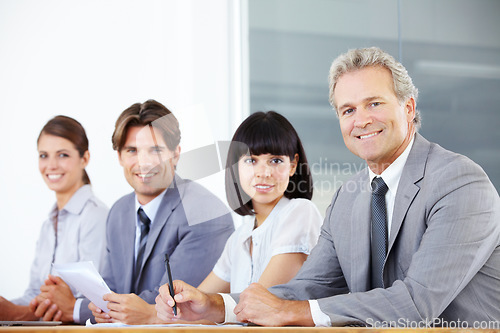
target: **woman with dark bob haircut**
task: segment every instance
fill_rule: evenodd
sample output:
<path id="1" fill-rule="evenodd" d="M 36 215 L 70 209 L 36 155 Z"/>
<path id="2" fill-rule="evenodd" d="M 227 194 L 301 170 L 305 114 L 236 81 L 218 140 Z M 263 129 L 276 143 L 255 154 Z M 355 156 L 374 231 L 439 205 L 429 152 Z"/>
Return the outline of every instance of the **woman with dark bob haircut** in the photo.
<path id="1" fill-rule="evenodd" d="M 301 141 L 292 125 L 285 117 L 274 111 L 253 113 L 237 129 L 230 144 L 226 166 L 226 195 L 231 208 L 244 218 L 242 225 L 231 235 L 220 258 L 212 271 L 198 288 L 205 292 L 241 292 L 251 283 L 258 282 L 267 288 L 277 284 L 285 283 L 295 276 L 318 239 L 322 218 L 316 207 L 311 201 L 313 189 L 312 179 L 304 150 Z"/>
<path id="2" fill-rule="evenodd" d="M 313 183 L 306 155 L 299 136 L 290 122 L 279 113 L 272 111 L 265 112 L 257 112 L 248 117 L 237 129 L 232 139 L 226 164 L 226 194 L 228 202 L 233 210 L 242 216 L 255 214 L 251 199 L 239 186 L 239 170 L 235 167 L 242 156 L 249 153 L 253 155 L 269 154 L 276 155 L 287 155 L 292 161 L 297 153 L 298 157 L 296 172 L 291 177 L 284 195 L 288 199 L 302 198 L 311 200 L 313 193 Z"/>

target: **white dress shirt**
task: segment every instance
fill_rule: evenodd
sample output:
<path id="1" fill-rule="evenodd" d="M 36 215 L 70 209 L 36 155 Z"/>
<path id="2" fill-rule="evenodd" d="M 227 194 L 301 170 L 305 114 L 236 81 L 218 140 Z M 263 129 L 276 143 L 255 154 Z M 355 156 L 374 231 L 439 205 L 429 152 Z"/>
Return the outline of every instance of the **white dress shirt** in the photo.
<path id="1" fill-rule="evenodd" d="M 321 225 L 323 220 L 316 206 L 310 200 L 302 199 L 289 199 L 283 196 L 273 209 L 262 225 L 255 229 L 255 216 L 246 216 L 242 224 L 230 237 L 226 243 L 224 251 L 212 271 L 223 280 L 230 283 L 231 293 L 240 293 L 252 283 L 258 282 L 262 274 L 273 256 L 286 253 L 303 253 L 308 255 L 318 240 Z M 250 254 L 250 242 L 253 247 Z"/>
<path id="2" fill-rule="evenodd" d="M 150 220 L 151 221 L 150 226 L 150 230 L 153 226 L 153 224 L 160 205 L 167 190 L 166 189 L 147 204 L 143 205 L 140 204 L 136 196 L 135 203 L 136 201 L 135 208 L 136 213 L 141 206 L 144 211 Z M 137 255 L 139 250 L 140 245 L 141 227 L 142 222 L 139 219 L 138 214 L 136 214 L 136 227 L 135 248 L 135 259 L 137 259 Z"/>
<path id="3" fill-rule="evenodd" d="M 254 229 L 254 217 L 249 217 L 232 235 L 228 241 L 221 257 L 215 266 L 213 272 L 222 279 L 231 283 L 231 292 L 241 292 L 250 284 L 258 281 L 270 260 L 275 254 L 300 252 L 308 254 L 317 243 L 323 219 L 317 208 L 311 201 L 304 199 L 288 199 L 283 197 L 274 208 L 262 225 Z M 234 310 L 236 303 L 230 295 L 221 293 L 225 307 L 225 322 L 237 322 Z M 251 238 L 253 243 L 253 254 L 250 256 L 248 243 Z"/>

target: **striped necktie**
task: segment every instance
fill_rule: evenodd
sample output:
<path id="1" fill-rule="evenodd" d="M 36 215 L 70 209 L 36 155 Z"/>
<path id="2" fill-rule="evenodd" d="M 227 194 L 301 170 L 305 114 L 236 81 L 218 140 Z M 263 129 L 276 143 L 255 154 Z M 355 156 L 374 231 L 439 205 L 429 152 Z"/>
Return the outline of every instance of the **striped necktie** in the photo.
<path id="1" fill-rule="evenodd" d="M 140 237 L 139 248 L 134 269 L 134 279 L 132 285 L 135 286 L 142 266 L 143 258 L 146 246 L 148 233 L 149 233 L 151 221 L 142 208 L 138 208 L 138 216 L 141 223 L 141 233 Z"/>
<path id="2" fill-rule="evenodd" d="M 371 288 L 384 288 L 383 277 L 383 267 L 387 252 L 387 217 L 385 195 L 388 190 L 388 187 L 382 178 L 376 176 L 371 183 L 372 188 L 371 213 Z"/>

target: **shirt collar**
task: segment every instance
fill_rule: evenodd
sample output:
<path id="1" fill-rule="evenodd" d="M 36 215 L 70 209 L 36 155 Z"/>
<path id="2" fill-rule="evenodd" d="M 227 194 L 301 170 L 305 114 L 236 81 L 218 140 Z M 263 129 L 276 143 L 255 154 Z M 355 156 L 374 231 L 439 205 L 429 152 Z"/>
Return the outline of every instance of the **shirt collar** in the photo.
<path id="1" fill-rule="evenodd" d="M 268 228 L 270 228 L 273 219 L 275 219 L 275 216 L 279 214 L 282 208 L 287 206 L 291 199 L 287 199 L 284 195 L 278 202 L 272 210 L 262 225 L 257 228 L 254 228 L 255 222 L 255 215 L 249 215 L 244 217 L 244 221 L 242 225 L 242 229 L 239 236 L 242 242 L 246 241 L 248 238 L 265 233 Z"/>
<path id="2" fill-rule="evenodd" d="M 77 190 L 66 204 L 60 211 L 66 211 L 72 214 L 76 215 L 80 214 L 89 198 L 92 196 L 92 190 L 90 184 L 85 184 Z M 58 213 L 57 204 L 54 204 L 48 216 L 53 220 Z"/>
<path id="3" fill-rule="evenodd" d="M 368 168 L 370 179 L 370 183 L 377 176 L 382 177 L 384 181 L 387 185 L 390 190 L 396 192 L 398 185 L 400 179 L 405 165 L 412 147 L 414 140 L 414 136 L 409 144 L 400 156 L 386 169 L 379 175 L 375 174 L 370 168 Z"/>
<path id="4" fill-rule="evenodd" d="M 141 207 L 149 218 L 151 222 L 152 225 L 154 221 L 156 214 L 166 192 L 167 192 L 168 188 L 161 193 L 147 204 L 143 205 L 140 204 L 137 198 L 137 195 L 135 195 L 135 212 L 137 212 L 140 207 Z M 139 227 L 140 225 L 138 219 L 139 218 L 136 218 L 136 222 Z"/>

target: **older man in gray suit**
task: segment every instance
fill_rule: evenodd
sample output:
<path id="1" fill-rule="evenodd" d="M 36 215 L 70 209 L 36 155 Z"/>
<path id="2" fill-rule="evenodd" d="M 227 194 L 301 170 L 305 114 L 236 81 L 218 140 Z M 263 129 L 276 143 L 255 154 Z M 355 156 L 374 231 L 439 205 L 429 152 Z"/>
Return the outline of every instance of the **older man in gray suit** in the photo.
<path id="1" fill-rule="evenodd" d="M 228 209 L 220 200 L 199 184 L 181 178 L 174 172 L 180 155 L 180 131 L 178 121 L 165 106 L 153 100 L 149 100 L 144 103 L 137 103 L 126 109 L 117 119 L 112 139 L 113 147 L 116 151 L 126 179 L 135 191 L 118 200 L 110 210 L 107 221 L 107 246 L 102 274 L 105 281 L 113 292 L 104 296 L 108 309 L 99 309 L 87 299 L 74 300 L 64 289 L 62 280 L 60 288 L 54 287 L 52 301 L 76 322 L 83 323 L 94 316 L 97 322 L 120 322 L 128 324 L 152 324 L 158 321 L 154 304 L 160 286 L 168 281 L 164 261 L 165 255 L 169 256 L 173 278 L 185 280 L 196 286 L 209 274 L 220 255 L 229 236 L 234 230 L 234 225 Z"/>
<path id="2" fill-rule="evenodd" d="M 240 295 L 206 295 L 179 280 L 175 284 L 179 318 L 196 319 L 202 317 L 215 321 L 234 320 L 272 326 L 292 325 L 311 326 L 349 325 L 421 327 L 428 326 L 466 326 L 489 325 L 500 322 L 500 200 L 497 192 L 482 169 L 469 159 L 429 142 L 417 133 L 420 117 L 416 109 L 417 91 L 405 68 L 390 55 L 376 48 L 352 50 L 340 56 L 333 62 L 330 72 L 330 102 L 337 112 L 345 144 L 352 152 L 366 161 L 368 167 L 348 181 L 337 191 L 327 211 L 319 242 L 295 278 L 286 284 L 267 289 L 254 283 Z M 158 315 L 164 320 L 172 318 L 173 299 L 161 288 L 157 303 Z"/>

